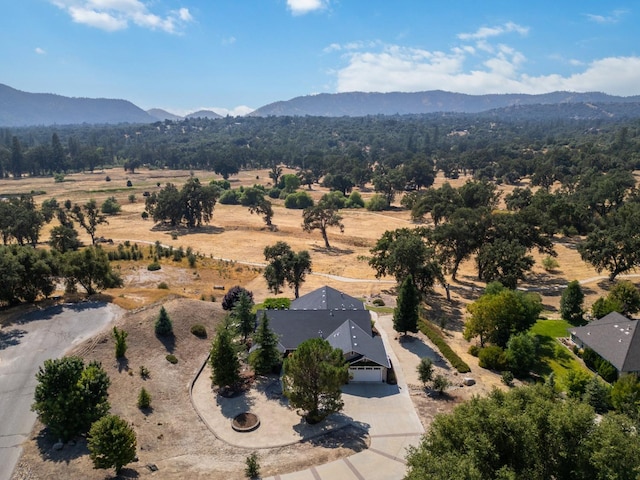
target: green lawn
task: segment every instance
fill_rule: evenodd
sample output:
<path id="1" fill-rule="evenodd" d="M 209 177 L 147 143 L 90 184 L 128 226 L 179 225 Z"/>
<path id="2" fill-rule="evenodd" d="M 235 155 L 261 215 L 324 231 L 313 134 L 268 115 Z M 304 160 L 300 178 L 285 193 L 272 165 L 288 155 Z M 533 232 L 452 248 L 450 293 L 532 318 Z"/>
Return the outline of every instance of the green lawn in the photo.
<path id="1" fill-rule="evenodd" d="M 569 335 L 567 329 L 571 327 L 569 323 L 563 320 L 538 320 L 530 331 L 538 339 L 540 348 L 540 360 L 533 372 L 546 378 L 551 372 L 555 372 L 556 382 L 562 385 L 563 379 L 570 370 L 581 370 L 591 374 L 591 372 L 578 360 L 574 354 L 556 340 L 558 337 L 566 337 Z"/>

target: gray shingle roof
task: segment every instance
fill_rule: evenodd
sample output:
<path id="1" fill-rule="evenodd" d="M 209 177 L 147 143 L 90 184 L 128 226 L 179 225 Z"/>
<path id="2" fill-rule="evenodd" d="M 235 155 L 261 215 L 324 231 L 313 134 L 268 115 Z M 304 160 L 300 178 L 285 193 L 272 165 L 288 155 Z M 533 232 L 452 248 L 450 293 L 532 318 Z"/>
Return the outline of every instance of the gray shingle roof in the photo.
<path id="1" fill-rule="evenodd" d="M 602 357 L 608 361 L 621 372 L 631 372 L 640 371 L 640 329 L 636 320 L 631 320 L 615 311 L 599 319 L 591 322 L 586 326 L 570 328 L 569 330 L 573 336 L 579 338 L 582 343 L 592 349 Z"/>
<path id="2" fill-rule="evenodd" d="M 292 301 L 289 309 L 296 310 L 364 310 L 364 304 L 361 300 L 345 294 L 329 286 L 324 286 L 311 292 Z"/>
<path id="3" fill-rule="evenodd" d="M 326 338 L 333 348 L 339 348 L 345 353 L 353 352 L 363 356 L 372 361 L 384 367 L 390 368 L 390 363 L 388 358 L 381 338 L 377 336 L 373 337 L 365 332 L 356 324 L 351 320 L 347 320 Z"/>

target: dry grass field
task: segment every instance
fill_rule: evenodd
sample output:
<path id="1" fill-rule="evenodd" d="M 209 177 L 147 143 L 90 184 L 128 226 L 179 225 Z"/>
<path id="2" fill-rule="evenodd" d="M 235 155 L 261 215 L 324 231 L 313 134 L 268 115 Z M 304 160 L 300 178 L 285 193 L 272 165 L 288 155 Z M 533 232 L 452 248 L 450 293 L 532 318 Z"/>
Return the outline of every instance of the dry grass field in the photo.
<path id="1" fill-rule="evenodd" d="M 216 205 L 211 224 L 195 231 L 162 229 L 140 218 L 144 207 L 143 192 L 156 190 L 167 182 L 174 182 L 179 188 L 191 173 L 182 171 L 144 170 L 131 174 L 120 169 L 67 176 L 64 182 L 57 183 L 51 178 L 0 179 L 0 194 L 46 192 L 35 197 L 38 203 L 49 198 L 82 203 L 92 198 L 100 204 L 108 197 L 115 196 L 122 206 L 122 213 L 109 217 L 109 224 L 98 226 L 98 235 L 114 241 L 136 243 L 147 253 L 148 245 L 157 242 L 175 247 L 191 248 L 200 255 L 196 267 L 190 269 L 185 259 L 179 264 L 169 259 L 162 260 L 162 270 L 151 272 L 147 270 L 148 259 L 140 262 L 116 262 L 125 282 L 124 288 L 103 292 L 115 303 L 128 311 L 117 323 L 129 332 L 126 366 L 115 362 L 112 341 L 108 332 L 78 347 L 73 353 L 101 361 L 112 380 L 110 391 L 112 410 L 133 422 L 138 433 L 140 464 L 124 473 L 133 477 L 152 475 L 144 464 L 153 463 L 161 467 L 161 478 L 241 478 L 247 452 L 237 450 L 214 438 L 194 415 L 189 402 L 187 386 L 207 354 L 211 340 L 200 340 L 188 332 L 191 325 L 202 322 L 207 328 L 210 338 L 224 314 L 219 305 L 224 292 L 212 286 L 230 287 L 239 283 L 252 291 L 257 302 L 270 295 L 261 273 L 264 247 L 284 240 L 296 251 L 306 249 L 311 253 L 314 274 L 309 276 L 301 289 L 301 295 L 326 284 L 369 301 L 380 295 L 390 307 L 394 305 L 394 282 L 389 279 L 377 280 L 366 261 L 370 249 L 385 230 L 412 226 L 408 212 L 399 209 L 378 213 L 362 210 L 343 210 L 344 234 L 334 229 L 328 231 L 332 249 L 325 249 L 320 233 L 303 233 L 301 211 L 285 209 L 280 200 L 274 202 L 276 232 L 266 229 L 262 219 L 240 206 Z M 42 425 L 36 424 L 32 440 L 27 444 L 14 478 L 105 478 L 105 472 L 92 470 L 83 441 L 58 453 L 51 450 L 52 439 L 43 435 Z M 433 320 L 445 326 L 452 347 L 477 371 L 477 360 L 467 354 L 468 344 L 461 336 L 466 304 L 480 295 L 483 284 L 476 281 L 473 262 L 461 265 L 457 281 L 452 283 L 452 303 L 446 302 L 440 286 L 428 299 L 428 311 Z M 572 239 L 558 239 L 556 246 L 559 266 L 555 272 L 545 272 L 538 262 L 524 287 L 541 291 L 547 318 L 557 316 L 562 285 L 573 279 L 596 278 L 598 273 L 581 261 Z M 260 453 L 263 475 L 295 470 L 352 453 L 347 444 L 336 438 L 323 445 L 302 444 Z M 166 307 L 174 322 L 176 341 L 171 345 L 162 344 L 151 332 L 161 304 Z M 269 182 L 268 171 L 242 171 L 230 180 L 234 188 Z M 145 415 L 135 407 L 137 393 L 143 384 L 153 396 L 153 414 Z M 596 280 L 586 283 L 587 306 L 608 288 L 608 282 Z M 454 405 L 428 403 L 421 395 L 417 407 L 426 415 L 450 409 Z M 145 381 L 137 374 L 141 364 L 150 369 L 152 377 Z M 194 173 L 204 184 L 217 177 L 210 172 Z M 179 359 L 178 365 L 169 365 L 164 357 L 171 350 Z M 317 200 L 326 190 L 316 185 L 308 192 Z M 50 225 L 44 231 L 40 240 L 47 242 Z M 160 282 L 166 282 L 169 289 L 157 289 Z M 369 198 L 374 192 L 362 192 L 364 199 Z M 285 288 L 284 296 L 292 296 L 292 290 Z M 137 200 L 131 204 L 128 198 L 133 193 Z M 82 241 L 89 243 L 89 236 L 81 234 Z M 458 179 L 453 184 L 459 186 L 466 179 Z M 127 180 L 132 180 L 133 187 L 126 187 Z M 436 186 L 445 181 L 438 177 Z"/>

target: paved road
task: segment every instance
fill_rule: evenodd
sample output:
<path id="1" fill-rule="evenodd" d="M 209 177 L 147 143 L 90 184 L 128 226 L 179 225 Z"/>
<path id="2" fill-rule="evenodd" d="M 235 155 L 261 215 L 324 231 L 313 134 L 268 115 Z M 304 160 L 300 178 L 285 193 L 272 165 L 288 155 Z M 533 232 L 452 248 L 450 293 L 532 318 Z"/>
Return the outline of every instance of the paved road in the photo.
<path id="1" fill-rule="evenodd" d="M 76 344 L 96 334 L 121 315 L 121 310 L 115 305 L 95 302 L 70 305 L 60 305 L 43 310 L 29 313 L 13 324 L 3 327 L 0 331 L 0 480 L 9 480 L 22 451 L 21 444 L 29 438 L 36 417 L 35 413 L 30 411 L 36 384 L 35 374 L 46 359 L 59 357 Z"/>

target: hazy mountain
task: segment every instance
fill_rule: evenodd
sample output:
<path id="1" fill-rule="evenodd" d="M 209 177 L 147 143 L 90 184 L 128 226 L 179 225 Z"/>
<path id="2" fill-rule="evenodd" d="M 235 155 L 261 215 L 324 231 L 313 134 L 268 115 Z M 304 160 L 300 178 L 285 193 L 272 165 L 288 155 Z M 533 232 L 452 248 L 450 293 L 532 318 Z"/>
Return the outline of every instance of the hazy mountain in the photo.
<path id="1" fill-rule="evenodd" d="M 173 114 L 165 110 L 157 108 L 153 108 L 145 111 L 155 119 L 159 121 L 169 120 L 174 121 L 178 121 L 184 119 L 181 116 Z"/>
<path id="2" fill-rule="evenodd" d="M 509 107 L 532 105 L 590 103 L 640 103 L 640 96 L 630 97 L 618 97 L 596 92 L 585 93 L 565 92 L 555 92 L 537 95 L 519 94 L 503 94 L 471 95 L 441 91 L 429 91 L 410 93 L 368 93 L 358 92 L 331 94 L 322 94 L 298 97 L 285 101 L 275 102 L 259 108 L 249 115 L 254 116 L 351 116 L 413 114 L 444 112 L 475 113 Z"/>
<path id="3" fill-rule="evenodd" d="M 20 91 L 0 83 L 0 126 L 15 126 L 88 123 L 93 124 L 120 123 L 149 123 L 156 120 L 147 113 L 127 100 L 77 98 L 65 97 L 60 95 L 41 93 L 31 93 Z"/>
<path id="4" fill-rule="evenodd" d="M 187 118 L 206 118 L 213 119 L 222 118 L 222 116 L 212 111 L 208 110 L 200 110 L 189 114 L 184 117 Z"/>

